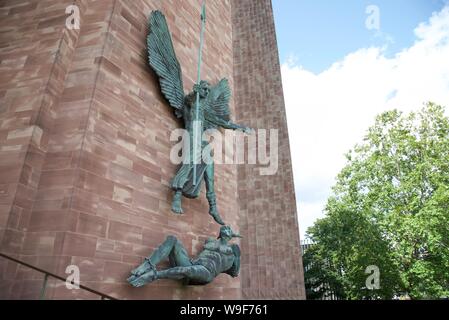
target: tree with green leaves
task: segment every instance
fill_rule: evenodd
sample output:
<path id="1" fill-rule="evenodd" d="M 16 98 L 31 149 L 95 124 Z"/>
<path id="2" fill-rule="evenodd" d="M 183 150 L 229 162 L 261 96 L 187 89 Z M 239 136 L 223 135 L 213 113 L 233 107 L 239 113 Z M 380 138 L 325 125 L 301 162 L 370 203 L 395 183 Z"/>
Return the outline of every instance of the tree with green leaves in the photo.
<path id="1" fill-rule="evenodd" d="M 306 285 L 315 286 L 317 281 L 328 281 L 342 299 L 388 299 L 407 296 L 413 299 L 440 298 L 449 297 L 449 120 L 443 107 L 429 103 L 417 113 L 404 114 L 396 110 L 383 113 L 377 117 L 375 124 L 369 129 L 364 141 L 347 154 L 347 164 L 339 174 L 325 210 L 326 216 L 308 230 L 308 235 L 316 244 L 305 254 L 312 266 L 306 273 Z M 378 266 L 380 273 L 380 289 L 372 290 L 366 286 L 366 280 L 369 275 L 365 273 L 367 266 Z"/>

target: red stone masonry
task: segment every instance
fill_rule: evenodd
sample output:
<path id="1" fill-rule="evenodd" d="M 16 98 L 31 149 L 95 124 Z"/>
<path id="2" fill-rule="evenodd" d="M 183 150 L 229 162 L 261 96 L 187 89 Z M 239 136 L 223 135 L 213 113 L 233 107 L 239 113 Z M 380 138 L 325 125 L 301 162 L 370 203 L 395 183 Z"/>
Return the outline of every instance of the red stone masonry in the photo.
<path id="1" fill-rule="evenodd" d="M 131 288 L 125 281 L 130 271 L 169 235 L 175 235 L 182 240 L 190 254 L 196 254 L 207 237 L 218 233 L 218 227 L 208 215 L 208 205 L 203 192 L 199 200 L 184 200 L 184 216 L 173 215 L 170 211 L 172 193 L 167 184 L 178 168 L 169 161 L 170 131 L 181 126 L 160 93 L 156 77 L 148 66 L 146 49 L 147 23 L 150 12 L 158 8 L 165 13 L 173 38 L 175 49 L 183 69 L 185 90 L 191 90 L 196 73 L 200 1 L 190 0 L 1 0 L 0 5 L 0 251 L 64 277 L 66 267 L 73 264 L 80 267 L 82 284 L 120 299 L 228 299 L 274 297 L 304 298 L 294 195 L 276 43 L 269 1 L 255 1 L 260 5 L 251 20 L 239 21 L 245 5 L 254 8 L 248 1 L 208 0 L 208 26 L 205 40 L 203 78 L 216 82 L 222 77 L 228 77 L 234 94 L 231 106 L 236 120 L 258 127 L 281 128 L 281 173 L 273 177 L 261 177 L 249 166 L 219 165 L 216 169 L 216 185 L 219 209 L 226 222 L 241 230 L 245 237 L 242 243 L 244 253 L 241 277 L 235 279 L 221 274 L 213 284 L 202 287 L 185 287 L 174 281 L 160 281 L 140 289 Z M 0 258 L 0 298 L 38 298 L 43 276 Z M 81 290 L 67 290 L 64 284 L 52 280 L 46 294 L 49 299 L 98 298 Z M 67 30 L 65 8 L 72 4 L 79 5 L 81 16 L 81 30 Z M 256 87 L 249 77 L 265 77 L 267 88 Z M 248 55 L 243 39 L 250 41 L 258 51 Z M 259 64 L 269 60 L 268 68 Z M 262 49 L 262 42 L 270 45 Z"/>

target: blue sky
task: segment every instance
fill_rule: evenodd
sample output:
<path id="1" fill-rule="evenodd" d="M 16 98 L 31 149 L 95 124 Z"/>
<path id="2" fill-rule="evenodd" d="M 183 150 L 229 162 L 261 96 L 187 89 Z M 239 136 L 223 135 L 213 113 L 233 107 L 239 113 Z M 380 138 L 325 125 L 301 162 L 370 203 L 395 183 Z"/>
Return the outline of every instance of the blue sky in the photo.
<path id="1" fill-rule="evenodd" d="M 357 143 L 361 142 L 367 129 L 373 124 L 376 114 L 395 108 L 406 112 L 419 110 L 425 102 L 432 101 L 449 108 L 449 4 L 446 0 L 273 0 L 273 5 L 281 63 L 283 84 L 291 149 L 301 237 L 304 238 L 307 228 L 324 215 L 323 211 L 338 172 L 345 166 L 345 154 Z M 366 26 L 367 17 L 366 8 L 374 4 L 379 10 L 380 30 L 369 30 Z"/>
<path id="2" fill-rule="evenodd" d="M 387 55 L 391 55 L 413 44 L 415 40 L 413 30 L 419 23 L 427 20 L 433 11 L 439 11 L 444 6 L 445 0 L 376 0 L 372 1 L 362 0 L 273 0 L 273 5 L 281 63 L 291 56 L 295 56 L 299 63 L 310 71 L 319 72 L 327 68 L 334 62 L 351 52 L 363 47 L 384 45 L 388 41 Z M 365 12 L 368 5 L 376 5 L 380 11 L 380 33 L 365 28 L 365 22 L 369 15 Z"/>

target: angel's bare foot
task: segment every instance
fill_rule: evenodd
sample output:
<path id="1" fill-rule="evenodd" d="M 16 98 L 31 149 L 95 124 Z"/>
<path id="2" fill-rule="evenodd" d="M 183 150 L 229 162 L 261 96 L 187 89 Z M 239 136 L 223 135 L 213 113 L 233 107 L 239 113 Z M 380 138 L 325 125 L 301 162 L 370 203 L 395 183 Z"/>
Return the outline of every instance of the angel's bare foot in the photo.
<path id="1" fill-rule="evenodd" d="M 178 191 L 177 190 L 173 198 L 172 205 L 172 211 L 177 214 L 182 214 L 184 213 L 182 209 L 181 204 L 182 192 Z"/>
<path id="2" fill-rule="evenodd" d="M 177 204 L 173 203 L 172 206 L 172 212 L 174 212 L 176 214 L 182 214 L 184 213 L 180 205 L 181 204 Z"/>
<path id="3" fill-rule="evenodd" d="M 217 223 L 221 225 L 225 225 L 217 210 L 216 200 L 216 196 L 214 191 L 208 191 L 206 194 L 206 198 L 208 199 L 209 205 L 209 213 L 214 219 Z"/>
<path id="4" fill-rule="evenodd" d="M 219 214 L 217 210 L 216 205 L 212 205 L 210 208 L 209 214 L 213 217 L 216 222 L 221 225 L 225 225 L 224 221 L 222 219 Z"/>

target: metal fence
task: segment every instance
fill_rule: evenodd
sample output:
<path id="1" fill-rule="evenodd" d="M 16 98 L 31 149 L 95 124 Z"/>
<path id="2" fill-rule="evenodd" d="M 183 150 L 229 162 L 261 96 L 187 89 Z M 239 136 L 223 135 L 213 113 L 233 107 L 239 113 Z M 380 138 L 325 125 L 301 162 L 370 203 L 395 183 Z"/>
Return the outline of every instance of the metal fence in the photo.
<path id="1" fill-rule="evenodd" d="M 313 260 L 308 263 L 303 265 L 305 278 L 306 286 L 307 291 L 316 293 L 321 292 L 320 298 L 317 300 L 341 300 L 329 284 L 325 282 L 320 283 L 316 284 L 312 287 L 307 287 L 307 283 L 308 284 L 312 283 L 314 279 L 307 279 L 308 273 L 314 265 Z M 310 239 L 301 240 L 301 247 L 302 257 L 307 251 L 316 244 Z"/>

